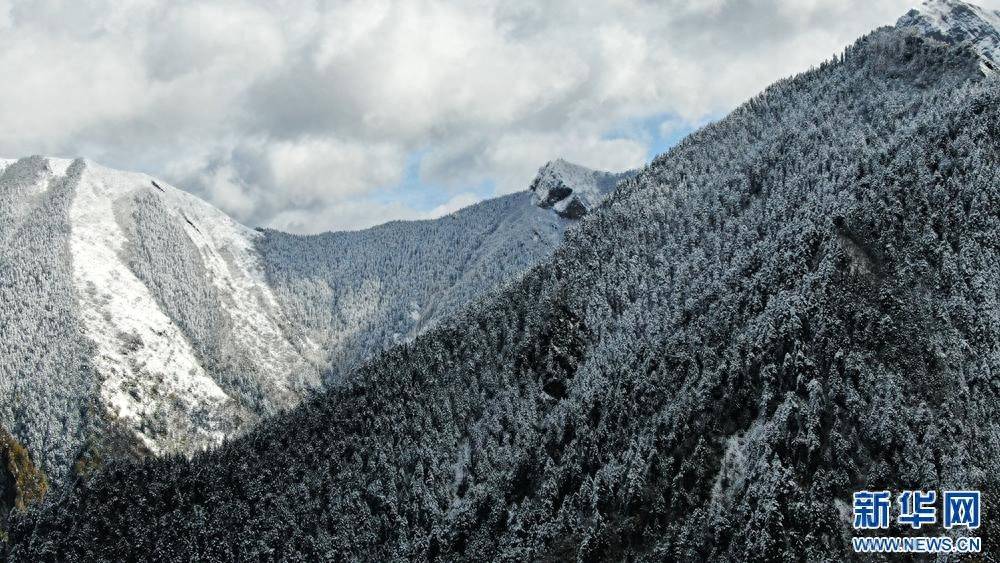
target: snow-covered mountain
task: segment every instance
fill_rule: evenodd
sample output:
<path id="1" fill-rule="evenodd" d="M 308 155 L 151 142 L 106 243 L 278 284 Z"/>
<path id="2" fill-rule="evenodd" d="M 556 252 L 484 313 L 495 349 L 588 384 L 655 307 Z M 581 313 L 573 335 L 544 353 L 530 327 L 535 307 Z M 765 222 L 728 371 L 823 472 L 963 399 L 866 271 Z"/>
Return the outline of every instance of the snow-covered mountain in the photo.
<path id="1" fill-rule="evenodd" d="M 149 175 L 112 170 L 89 161 L 34 157 L 0 161 L 0 424 L 26 445 L 45 470 L 58 477 L 80 457 L 130 450 L 137 455 L 192 452 L 215 444 L 264 416 L 295 406 L 309 390 L 339 379 L 374 352 L 412 337 L 550 255 L 571 222 L 533 204 L 528 191 L 483 202 L 436 221 L 395 222 L 364 231 L 304 237 L 247 228 L 198 198 Z M 594 187 L 565 177 L 563 183 L 588 194 Z"/>
<path id="2" fill-rule="evenodd" d="M 925 0 L 921 6 L 910 11 L 898 20 L 897 26 L 917 28 L 922 34 L 953 44 L 967 44 L 980 54 L 984 71 L 993 72 L 1000 70 L 1000 11 L 987 9 L 959 0 Z"/>
<path id="3" fill-rule="evenodd" d="M 0 179 L 2 291 L 0 338 L 5 342 L 0 369 L 0 421 L 33 449 L 42 448 L 43 466 L 50 467 L 75 456 L 95 427 L 113 428 L 136 439 L 135 449 L 152 453 L 189 452 L 215 443 L 261 414 L 293 406 L 306 390 L 319 384 L 316 366 L 321 361 L 310 343 L 294 342 L 286 336 L 287 319 L 266 282 L 254 241 L 262 235 L 241 225 L 199 199 L 147 175 L 112 170 L 89 162 L 34 157 L 4 163 Z M 60 420 L 53 416 L 69 405 L 79 416 Z M 19 413 L 18 399 L 38 406 Z M 46 329 L 47 315 L 61 332 Z M 51 399 L 55 389 L 64 395 L 59 402 Z M 60 438 L 60 426 L 72 437 Z"/>
<path id="4" fill-rule="evenodd" d="M 860 490 L 976 490 L 990 507 L 1000 500 L 1000 302 L 997 298 L 1000 225 L 1000 90 L 971 50 L 897 28 L 881 28 L 819 67 L 779 83 L 659 157 L 578 224 L 552 258 L 401 347 L 373 359 L 339 385 L 204 456 L 114 467 L 11 521 L 6 548 L 12 561 L 151 559 L 226 561 L 237 559 L 434 561 L 861 561 L 852 543 L 851 497 Z M 264 268 L 279 301 L 315 303 L 308 294 L 327 295 L 330 303 L 367 303 L 378 311 L 383 263 L 354 247 L 365 240 L 386 242 L 388 256 L 439 271 L 421 284 L 461 282 L 460 271 L 489 273 L 488 262 L 516 245 L 455 242 L 452 228 L 467 229 L 492 215 L 478 212 L 432 225 L 387 226 L 366 235 L 265 239 Z M 337 262 L 326 272 L 294 257 L 319 249 L 324 262 L 343 254 L 345 271 L 372 281 L 353 290 L 340 288 Z M 986 517 L 978 530 L 952 529 L 948 535 L 981 537 L 983 560 L 1000 551 L 1000 523 Z M 515 197 L 492 202 L 493 215 L 556 216 L 552 210 L 524 209 Z M 450 269 L 412 237 L 443 244 L 462 262 L 484 267 Z M 895 522 L 884 534 L 911 538 L 928 533 Z M 487 232 L 508 233 L 502 221 L 479 227 Z"/>

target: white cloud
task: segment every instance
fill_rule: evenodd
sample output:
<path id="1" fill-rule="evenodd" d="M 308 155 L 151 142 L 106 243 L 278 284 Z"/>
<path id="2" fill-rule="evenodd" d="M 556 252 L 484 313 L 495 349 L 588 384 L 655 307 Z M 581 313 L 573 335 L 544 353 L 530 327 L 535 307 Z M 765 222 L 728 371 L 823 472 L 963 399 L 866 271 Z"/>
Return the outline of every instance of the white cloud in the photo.
<path id="1" fill-rule="evenodd" d="M 541 163 L 559 156 L 596 168 L 625 169 L 644 163 L 651 135 L 627 124 L 657 119 L 661 135 L 725 112 L 774 81 L 818 63 L 877 25 L 890 24 L 910 7 L 911 0 L 712 0 L 703 2 L 627 0 L 530 2 L 525 0 L 341 0 L 304 2 L 251 0 L 96 0 L 70 3 L 53 0 L 0 0 L 0 63 L 6 82 L 0 93 L 0 156 L 20 156 L 35 153 L 88 156 L 112 166 L 147 171 L 196 191 L 245 223 L 312 232 L 329 228 L 356 228 L 395 218 L 424 218 L 475 200 L 468 190 L 491 181 L 499 194 L 524 188 Z M 409 159 L 419 151 L 421 178 L 445 190 L 427 201 L 451 200 L 442 206 L 372 203 L 376 190 L 403 180 Z M 984 0 L 983 4 L 1000 9 L 1000 0 Z"/>
<path id="2" fill-rule="evenodd" d="M 605 139 L 589 131 L 563 132 L 514 132 L 501 136 L 488 144 L 478 153 L 476 166 L 481 172 L 483 180 L 491 179 L 496 182 L 498 193 L 508 193 L 526 188 L 541 165 L 550 160 L 561 157 L 574 162 L 584 163 L 595 169 L 621 171 L 641 166 L 646 160 L 647 148 L 643 143 L 628 139 Z M 426 174 L 430 177 L 444 180 L 458 171 L 433 171 L 434 161 L 429 159 Z M 459 159 L 459 171 L 465 162 Z M 464 151 L 465 147 L 458 145 L 457 150 Z"/>
<path id="3" fill-rule="evenodd" d="M 356 230 L 365 228 L 391 220 L 416 220 L 436 217 L 436 211 L 421 212 L 400 203 L 389 203 L 366 200 L 348 200 L 326 206 L 303 209 L 292 209 L 278 213 L 267 225 L 268 227 L 289 232 L 308 234 L 315 234 L 324 231 L 319 225 L 330 224 L 337 225 L 338 230 Z"/>
<path id="4" fill-rule="evenodd" d="M 12 23 L 10 18 L 10 14 L 11 8 L 10 0 L 0 0 L 0 30 L 6 30 L 10 28 Z"/>
<path id="5" fill-rule="evenodd" d="M 252 216 L 256 209 L 256 202 L 257 198 L 253 192 L 252 187 L 243 182 L 237 172 L 232 166 L 227 164 L 211 170 L 205 171 L 201 176 L 201 184 L 211 200 L 221 207 L 238 216 Z"/>
<path id="6" fill-rule="evenodd" d="M 59 36 L 43 41 L 22 39 L 16 30 L 0 35 L 0 66 L 5 77 L 4 88 L 0 89 L 0 145 L 9 151 L 28 146 L 34 151 L 45 152 L 61 149 L 66 140 L 87 127 L 139 116 L 149 107 L 143 68 L 137 59 L 129 55 L 106 57 L 103 47 L 92 45 L 76 45 L 74 41 Z"/>
<path id="7" fill-rule="evenodd" d="M 172 9 L 164 10 L 145 44 L 146 64 L 154 81 L 166 84 L 176 79 L 191 78 L 220 78 L 237 85 L 242 78 L 258 76 L 283 63 L 287 60 L 286 43 L 279 22 L 265 9 L 253 6 L 206 2 L 194 4 L 182 4 Z"/>
<path id="8" fill-rule="evenodd" d="M 454 196 L 446 202 L 432 209 L 425 214 L 424 218 L 431 219 L 441 217 L 450 214 L 477 202 L 481 199 L 473 193 L 464 192 Z"/>
<path id="9" fill-rule="evenodd" d="M 405 156 L 397 145 L 352 143 L 329 138 L 306 138 L 294 141 L 278 141 L 267 145 L 267 157 L 275 186 L 281 186 L 291 204 L 303 206 L 321 202 L 341 201 L 349 196 L 363 194 L 372 188 L 397 183 L 402 179 Z"/>

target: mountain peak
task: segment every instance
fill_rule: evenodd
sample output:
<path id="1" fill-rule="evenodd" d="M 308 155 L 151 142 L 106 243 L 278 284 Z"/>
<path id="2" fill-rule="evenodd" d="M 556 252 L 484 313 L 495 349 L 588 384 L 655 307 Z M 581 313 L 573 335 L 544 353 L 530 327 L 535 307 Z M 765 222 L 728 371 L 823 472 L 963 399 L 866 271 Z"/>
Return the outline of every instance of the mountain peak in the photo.
<path id="1" fill-rule="evenodd" d="M 577 220 L 603 201 L 604 197 L 621 181 L 636 174 L 635 170 L 618 173 L 593 170 L 559 158 L 543 165 L 530 187 L 534 203 L 544 209 L 553 209 L 560 217 Z"/>
<path id="2" fill-rule="evenodd" d="M 959 0 L 925 0 L 921 6 L 910 11 L 898 20 L 897 28 L 914 28 L 931 37 L 951 44 L 967 44 L 980 55 L 984 72 L 997 72 L 1000 68 L 1000 11 L 987 9 Z"/>

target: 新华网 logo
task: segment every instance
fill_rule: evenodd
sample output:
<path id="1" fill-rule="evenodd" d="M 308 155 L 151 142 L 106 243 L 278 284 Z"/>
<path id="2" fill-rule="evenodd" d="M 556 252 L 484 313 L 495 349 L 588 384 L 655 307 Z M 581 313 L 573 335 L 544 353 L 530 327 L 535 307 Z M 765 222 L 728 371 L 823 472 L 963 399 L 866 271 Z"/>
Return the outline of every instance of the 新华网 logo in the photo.
<path id="1" fill-rule="evenodd" d="M 939 496 L 937 491 L 905 490 L 898 493 L 895 498 L 895 510 L 891 491 L 874 491 L 864 490 L 853 493 L 853 526 L 855 530 L 878 530 L 890 528 L 894 515 L 897 525 L 917 530 L 927 526 L 939 525 L 946 530 L 964 529 L 975 530 L 981 526 L 981 495 L 979 491 L 965 490 L 944 490 Z M 852 537 L 855 552 L 888 553 L 977 553 L 981 551 L 981 542 L 979 537 L 943 535 L 937 537 L 929 536 L 883 537 L 871 536 Z"/>

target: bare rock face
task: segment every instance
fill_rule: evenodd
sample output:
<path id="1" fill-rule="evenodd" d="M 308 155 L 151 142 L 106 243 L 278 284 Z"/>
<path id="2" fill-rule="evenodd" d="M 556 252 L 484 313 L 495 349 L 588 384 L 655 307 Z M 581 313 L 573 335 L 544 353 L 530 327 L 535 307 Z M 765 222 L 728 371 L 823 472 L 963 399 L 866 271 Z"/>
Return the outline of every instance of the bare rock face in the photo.
<path id="1" fill-rule="evenodd" d="M 536 205 L 544 209 L 553 209 L 556 214 L 566 219 L 579 219 L 602 202 L 606 195 L 612 191 L 619 182 L 635 175 L 637 171 L 633 170 L 620 173 L 597 171 L 573 164 L 561 159 L 557 159 L 546 164 L 542 167 L 530 187 Z"/>

